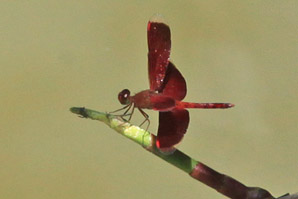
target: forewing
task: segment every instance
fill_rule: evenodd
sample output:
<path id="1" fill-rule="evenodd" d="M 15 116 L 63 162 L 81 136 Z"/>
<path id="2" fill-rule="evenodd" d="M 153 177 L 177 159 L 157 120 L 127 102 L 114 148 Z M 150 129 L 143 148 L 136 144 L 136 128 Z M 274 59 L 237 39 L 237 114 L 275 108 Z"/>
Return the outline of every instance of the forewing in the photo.
<path id="1" fill-rule="evenodd" d="M 169 62 L 164 81 L 161 89 L 161 93 L 162 93 L 165 95 L 170 96 L 175 99 L 181 101 L 186 95 L 187 91 L 186 82 L 184 78 L 175 66 L 170 62 Z"/>
<path id="2" fill-rule="evenodd" d="M 148 23 L 147 29 L 148 49 L 149 49 L 148 56 L 148 68 L 150 88 L 152 90 L 159 91 L 161 87 L 166 74 L 167 67 L 169 62 L 170 51 L 171 47 L 170 30 L 169 26 L 162 22 L 159 17 L 155 17 L 151 19 Z"/>
<path id="3" fill-rule="evenodd" d="M 168 148 L 172 147 L 180 142 L 185 134 L 188 127 L 189 121 L 189 114 L 187 110 L 185 109 L 174 109 L 174 110 L 167 112 L 159 112 L 159 125 L 156 144 L 157 144 L 157 147 L 162 149 L 164 148 Z"/>

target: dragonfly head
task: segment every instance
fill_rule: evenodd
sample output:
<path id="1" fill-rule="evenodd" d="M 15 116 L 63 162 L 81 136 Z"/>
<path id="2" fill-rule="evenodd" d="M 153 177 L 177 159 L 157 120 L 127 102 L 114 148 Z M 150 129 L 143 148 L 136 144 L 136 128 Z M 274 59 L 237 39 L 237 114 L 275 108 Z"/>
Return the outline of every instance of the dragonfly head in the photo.
<path id="1" fill-rule="evenodd" d="M 130 103 L 130 91 L 127 89 L 125 89 L 121 91 L 118 95 L 118 99 L 119 101 L 122 105 L 126 105 Z"/>

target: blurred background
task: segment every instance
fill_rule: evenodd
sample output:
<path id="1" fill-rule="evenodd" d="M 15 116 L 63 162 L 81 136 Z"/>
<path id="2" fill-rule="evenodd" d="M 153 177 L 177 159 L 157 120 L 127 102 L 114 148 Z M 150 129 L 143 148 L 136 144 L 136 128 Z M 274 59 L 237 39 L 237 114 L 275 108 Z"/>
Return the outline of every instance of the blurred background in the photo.
<path id="1" fill-rule="evenodd" d="M 121 107 L 117 99 L 118 92 L 127 87 L 134 93 L 148 88 L 146 26 L 150 17 L 156 13 L 162 14 L 171 28 L 172 38 L 172 48 L 171 59 L 184 76 L 188 85 L 188 93 L 184 101 L 197 102 L 230 102 L 237 105 L 231 110 L 190 110 L 191 121 L 186 135 L 179 149 L 216 170 L 229 175 L 249 186 L 257 186 L 267 189 L 275 196 L 298 191 L 298 146 L 298 64 L 298 2 L 289 0 L 279 1 L 156 1 L 146 1 L 130 0 L 121 2 L 104 0 L 70 1 L 5 1 L 0 3 L 0 140 L 0 197 L 8 199 L 54 198 L 58 199 L 101 198 L 192 198 L 219 199 L 225 197 L 151 154 L 129 140 L 119 135 L 102 123 L 80 118 L 68 111 L 71 106 L 83 106 L 100 111 L 112 111 Z M 158 124 L 158 112 L 148 111 L 151 121 L 150 132 L 156 132 Z M 132 122 L 138 125 L 143 118 L 136 112 Z"/>

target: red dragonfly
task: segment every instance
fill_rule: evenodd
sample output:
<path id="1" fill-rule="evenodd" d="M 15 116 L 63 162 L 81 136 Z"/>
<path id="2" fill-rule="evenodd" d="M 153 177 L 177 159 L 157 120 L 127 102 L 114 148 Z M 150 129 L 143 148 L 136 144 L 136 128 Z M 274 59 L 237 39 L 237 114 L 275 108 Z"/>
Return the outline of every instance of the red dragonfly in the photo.
<path id="1" fill-rule="evenodd" d="M 159 16 L 154 16 L 148 23 L 147 30 L 148 48 L 149 46 L 148 59 L 148 68 L 150 89 L 141 91 L 133 96 L 130 96 L 130 91 L 127 89 L 122 90 L 118 95 L 118 99 L 122 105 L 126 105 L 123 109 L 127 108 L 124 114 L 126 114 L 132 106 L 132 113 L 135 107 L 144 115 L 149 126 L 148 115 L 141 109 L 151 109 L 159 111 L 159 124 L 157 136 L 156 145 L 159 149 L 164 150 L 170 149 L 181 141 L 189 125 L 189 113 L 185 108 L 195 108 L 212 109 L 219 108 L 224 109 L 233 107 L 234 105 L 230 103 L 198 103 L 182 102 L 185 96 L 187 91 L 185 79 L 171 61 L 169 61 L 171 46 L 170 27 L 162 21 Z"/>

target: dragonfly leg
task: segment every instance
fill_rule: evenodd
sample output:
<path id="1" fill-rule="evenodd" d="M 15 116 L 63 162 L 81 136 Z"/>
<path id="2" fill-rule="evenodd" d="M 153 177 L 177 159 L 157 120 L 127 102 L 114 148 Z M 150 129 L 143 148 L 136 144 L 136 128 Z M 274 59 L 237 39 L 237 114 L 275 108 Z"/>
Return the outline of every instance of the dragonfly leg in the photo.
<path id="1" fill-rule="evenodd" d="M 129 119 L 127 121 L 129 122 L 131 119 L 134 112 L 135 106 L 134 104 L 131 104 L 129 108 L 125 111 L 123 116 L 128 116 L 129 114 Z M 132 106 L 132 110 L 128 115 L 127 113 L 131 108 Z"/>
<path id="2" fill-rule="evenodd" d="M 138 108 L 138 109 L 145 118 L 145 120 L 139 125 L 141 126 L 146 122 L 148 122 L 148 124 L 145 130 L 147 131 L 149 127 L 150 124 L 149 115 L 142 110 L 143 109 Z"/>
<path id="3" fill-rule="evenodd" d="M 121 108 L 111 112 L 108 112 L 109 114 L 121 111 L 128 108 L 128 111 L 130 109 L 131 105 L 132 104 L 129 104 Z"/>
<path id="4" fill-rule="evenodd" d="M 131 103 L 127 105 L 122 108 L 116 110 L 111 112 L 109 112 L 109 114 L 121 111 L 125 109 L 126 109 L 124 113 L 120 114 L 114 114 L 112 115 L 117 116 L 122 117 L 120 118 L 126 122 L 129 122 L 131 119 L 132 115 L 134 111 L 134 105 L 135 104 Z M 125 116 L 129 116 L 129 119 L 128 120 L 123 117 L 127 117 Z M 132 109 L 131 113 L 127 113 L 131 110 L 132 107 Z"/>

